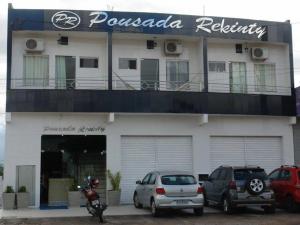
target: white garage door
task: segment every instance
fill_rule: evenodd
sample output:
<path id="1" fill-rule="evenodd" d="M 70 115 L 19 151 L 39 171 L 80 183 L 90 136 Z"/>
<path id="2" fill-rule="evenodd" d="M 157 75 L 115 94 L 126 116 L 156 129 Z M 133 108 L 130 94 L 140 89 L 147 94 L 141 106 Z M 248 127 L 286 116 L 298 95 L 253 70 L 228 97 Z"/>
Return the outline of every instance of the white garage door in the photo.
<path id="1" fill-rule="evenodd" d="M 253 165 L 257 165 L 265 168 L 267 172 L 271 172 L 275 168 L 282 164 L 282 142 L 281 137 L 222 137 L 220 136 L 216 137 L 211 136 L 210 139 L 210 147 L 211 171 L 221 165 L 231 165 L 236 166 Z"/>
<path id="2" fill-rule="evenodd" d="M 139 179 L 141 180 L 148 172 L 155 170 L 180 170 L 192 172 L 192 137 L 182 136 L 163 137 L 153 136 L 121 136 L 121 141 L 122 160 L 121 161 L 122 171 L 121 189 L 122 187 L 121 202 L 124 203 L 132 203 L 133 192 L 136 186 L 135 182 Z"/>

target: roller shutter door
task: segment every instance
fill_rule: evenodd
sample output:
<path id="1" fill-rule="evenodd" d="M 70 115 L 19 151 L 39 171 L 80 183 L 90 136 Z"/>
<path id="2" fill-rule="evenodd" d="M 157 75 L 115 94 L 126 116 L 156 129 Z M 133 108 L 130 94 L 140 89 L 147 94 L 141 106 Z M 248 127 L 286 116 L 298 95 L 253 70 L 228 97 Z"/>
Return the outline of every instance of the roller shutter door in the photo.
<path id="1" fill-rule="evenodd" d="M 233 137 L 211 136 L 210 139 L 210 148 L 211 170 L 216 168 L 221 165 L 231 165 L 236 166 L 253 165 L 257 165 L 265 168 L 267 172 L 271 172 L 275 168 L 282 164 L 282 141 L 281 137 Z"/>
<path id="2" fill-rule="evenodd" d="M 121 139 L 121 169 L 122 176 L 121 185 L 122 192 L 121 197 L 121 202 L 125 204 L 128 203 L 132 203 L 133 192 L 136 186 L 136 180 L 141 179 L 149 172 L 155 170 L 181 170 L 191 172 L 193 171 L 192 162 L 192 137 L 188 136 L 170 136 L 166 137 L 156 136 L 122 136 Z"/>

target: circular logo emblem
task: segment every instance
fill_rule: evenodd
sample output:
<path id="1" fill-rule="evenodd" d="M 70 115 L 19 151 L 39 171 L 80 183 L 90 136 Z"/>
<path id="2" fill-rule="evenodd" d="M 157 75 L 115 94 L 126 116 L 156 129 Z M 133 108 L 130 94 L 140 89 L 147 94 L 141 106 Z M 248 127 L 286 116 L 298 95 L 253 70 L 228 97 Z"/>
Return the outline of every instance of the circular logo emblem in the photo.
<path id="1" fill-rule="evenodd" d="M 75 13 L 71 11 L 61 11 L 57 12 L 52 16 L 51 21 L 54 26 L 60 29 L 65 29 L 67 30 L 75 28 L 80 24 L 81 20 L 79 16 Z"/>

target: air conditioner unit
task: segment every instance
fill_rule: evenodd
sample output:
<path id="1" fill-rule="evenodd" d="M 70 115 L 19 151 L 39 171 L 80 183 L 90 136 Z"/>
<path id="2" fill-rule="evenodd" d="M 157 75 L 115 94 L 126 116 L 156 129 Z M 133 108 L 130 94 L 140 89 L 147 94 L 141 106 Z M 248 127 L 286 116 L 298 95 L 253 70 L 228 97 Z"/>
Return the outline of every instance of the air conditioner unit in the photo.
<path id="1" fill-rule="evenodd" d="M 25 50 L 29 52 L 42 52 L 44 49 L 44 43 L 43 39 L 35 38 L 28 38 L 26 39 L 25 40 Z"/>
<path id="2" fill-rule="evenodd" d="M 183 51 L 183 47 L 181 42 L 177 40 L 169 40 L 165 41 L 165 47 L 164 45 L 165 54 L 168 55 L 178 55 L 182 53 Z"/>
<path id="3" fill-rule="evenodd" d="M 267 59 L 269 55 L 268 48 L 262 47 L 252 47 L 251 52 L 252 59 L 259 60 Z"/>

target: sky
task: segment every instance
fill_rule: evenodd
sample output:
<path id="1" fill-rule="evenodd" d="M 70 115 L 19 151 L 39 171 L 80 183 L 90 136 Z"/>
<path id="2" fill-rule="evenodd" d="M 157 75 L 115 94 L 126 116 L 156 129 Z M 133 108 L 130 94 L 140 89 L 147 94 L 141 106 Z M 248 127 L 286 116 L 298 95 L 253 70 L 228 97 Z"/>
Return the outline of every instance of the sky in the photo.
<path id="1" fill-rule="evenodd" d="M 299 8 L 296 0 L 274 1 L 250 0 L 252 1 L 230 0 L 224 1 L 220 0 L 135 0 L 0 0 L 0 88 L 0 162 L 3 150 L 5 119 L 4 121 L 5 103 L 6 52 L 7 8 L 8 3 L 11 2 L 14 8 L 59 9 L 99 10 L 132 11 L 185 14 L 190 15 L 200 15 L 224 17 L 242 18 L 263 20 L 282 21 L 290 20 L 292 24 L 293 34 L 294 61 L 295 75 L 295 87 L 300 86 L 300 19 Z"/>

